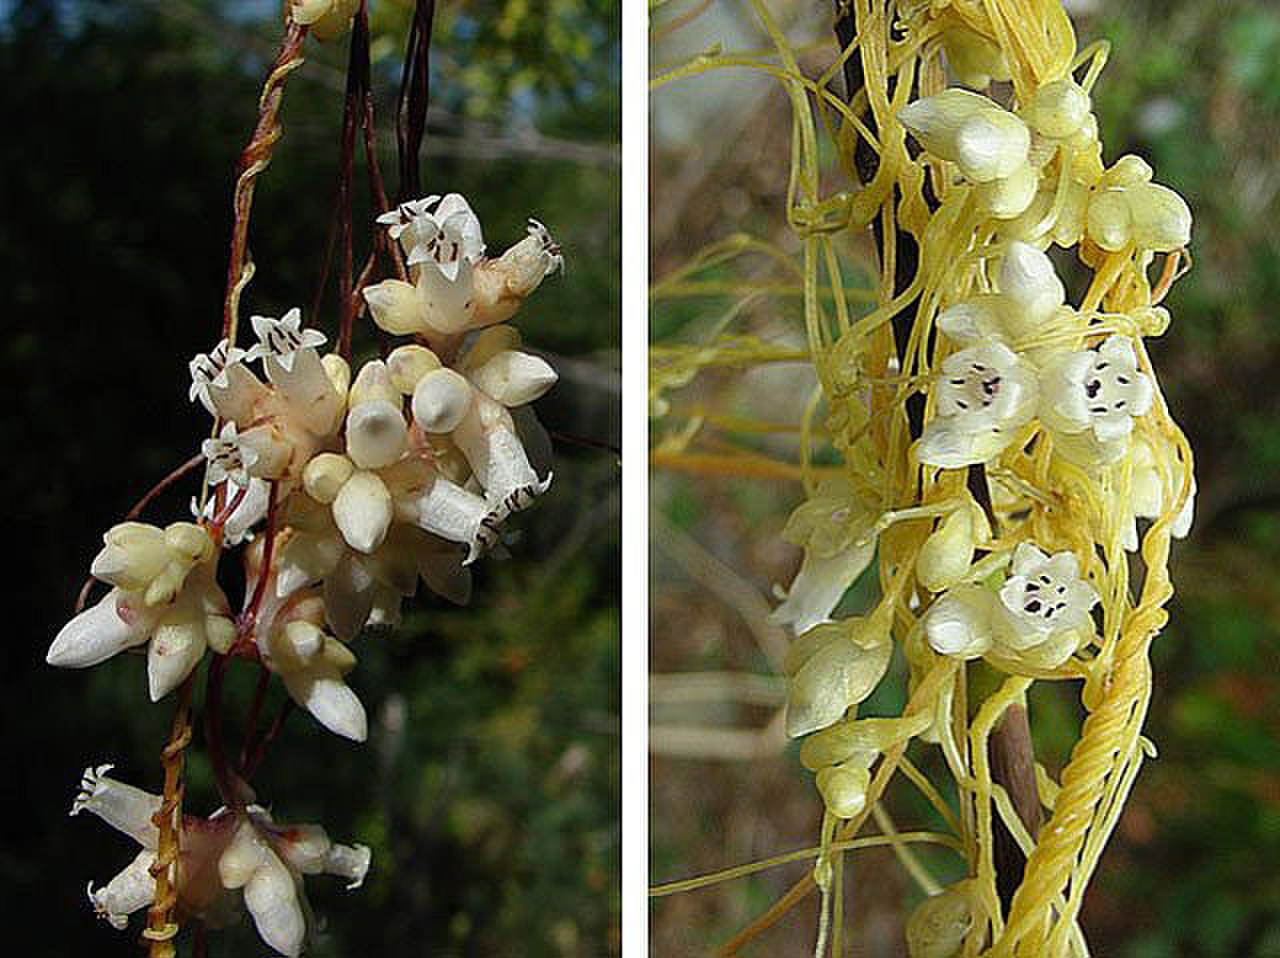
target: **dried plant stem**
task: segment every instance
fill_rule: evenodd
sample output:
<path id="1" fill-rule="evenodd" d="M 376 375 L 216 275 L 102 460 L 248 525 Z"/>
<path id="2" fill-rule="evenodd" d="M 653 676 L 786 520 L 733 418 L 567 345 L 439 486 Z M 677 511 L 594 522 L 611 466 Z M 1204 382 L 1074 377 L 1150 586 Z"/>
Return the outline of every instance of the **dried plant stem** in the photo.
<path id="1" fill-rule="evenodd" d="M 148 946 L 148 958 L 174 958 L 176 951 L 173 940 L 180 928 L 175 915 L 177 900 L 177 864 L 181 851 L 178 824 L 181 820 L 184 785 L 185 750 L 192 737 L 190 707 L 194 677 L 194 672 L 180 686 L 169 742 L 161 753 L 164 772 L 164 789 L 161 805 L 152 819 L 158 830 L 158 839 L 156 859 L 150 870 L 156 881 L 153 903 L 148 914 L 147 926 L 141 935 Z"/>

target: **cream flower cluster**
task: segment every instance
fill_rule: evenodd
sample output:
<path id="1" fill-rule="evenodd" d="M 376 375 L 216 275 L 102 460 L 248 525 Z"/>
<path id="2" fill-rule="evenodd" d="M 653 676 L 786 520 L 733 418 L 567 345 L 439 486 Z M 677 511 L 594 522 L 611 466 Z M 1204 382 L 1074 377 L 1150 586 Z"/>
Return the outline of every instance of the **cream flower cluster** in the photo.
<path id="1" fill-rule="evenodd" d="M 946 208 L 976 232 L 983 263 L 960 281 L 974 291 L 920 315 L 934 358 L 922 431 L 910 452 L 912 467 L 925 467 L 926 483 L 950 498 L 898 503 L 884 501 L 884 452 L 867 437 L 874 429 L 867 387 L 856 383 L 838 405 L 863 428 L 842 428 L 835 408 L 829 428 L 848 465 L 845 477 L 821 481 L 791 516 L 782 536 L 805 550 L 802 565 L 772 617 L 796 633 L 787 660 L 787 733 L 807 737 L 802 753 L 830 814 L 847 819 L 864 811 L 871 765 L 886 749 L 917 734 L 935 742 L 940 734 L 932 710 L 894 719 L 859 718 L 856 711 L 879 684 L 891 661 L 891 619 L 905 608 L 919 617 L 903 644 L 914 684 L 935 656 L 985 660 L 1001 671 L 1033 677 L 1059 673 L 1069 659 L 1096 641 L 1095 610 L 1101 600 L 1094 556 L 1052 534 L 1000 503 L 1015 496 L 997 475 L 988 474 L 996 509 L 991 516 L 947 470 L 1024 467 L 1028 454 L 1059 474 L 1124 492 L 1119 526 L 1089 531 L 1118 537 L 1128 551 L 1139 548 L 1138 520 L 1163 517 L 1181 496 L 1179 452 L 1149 416 L 1160 397 L 1139 338 L 1168 317 L 1158 306 L 1125 316 L 1074 307 L 1047 251 L 1053 246 L 1076 247 L 1089 264 L 1122 250 L 1148 264 L 1154 253 L 1177 251 L 1190 241 L 1190 212 L 1177 193 L 1151 182 L 1151 168 L 1131 155 L 1105 168 L 1089 94 L 1068 77 L 1041 85 L 1014 111 L 973 90 L 954 88 L 914 101 L 896 114 L 947 187 Z M 905 578 L 897 567 L 881 571 L 881 582 L 892 590 L 868 617 L 838 618 L 837 608 L 846 591 L 870 564 L 882 532 L 899 521 L 925 519 L 934 524 Z M 999 47 L 965 27 L 953 27 L 942 34 L 948 62 L 965 84 L 980 89 L 1011 74 Z M 1194 505 L 1189 497 L 1171 526 L 1175 536 L 1187 534 Z"/>
<path id="2" fill-rule="evenodd" d="M 468 601 L 471 563 L 498 543 L 504 522 L 550 487 L 551 473 L 531 462 L 525 440 L 547 441 L 529 405 L 558 379 L 548 362 L 520 348 L 520 335 L 506 322 L 544 279 L 564 265 L 545 227 L 532 220 L 526 237 L 497 259 L 486 258 L 480 223 L 463 196 L 451 194 L 409 202 L 378 220 L 404 252 L 412 283 L 389 280 L 362 290 L 373 320 L 389 332 L 415 337 L 354 370 L 337 352 L 322 353 L 327 336 L 303 325 L 300 311 L 250 318 L 255 341 L 247 350 L 227 340 L 190 360 L 190 397 L 213 416 L 217 432 L 201 444 L 209 495 L 193 521 L 161 528 L 130 520 L 111 529 L 90 571 L 112 590 L 61 628 L 46 655 L 51 665 L 78 668 L 96 665 L 126 649 L 146 645 L 150 696 L 157 701 L 190 677 L 208 650 L 253 659 L 278 676 L 292 699 L 329 731 L 356 742 L 367 738 L 366 710 L 345 678 L 357 662 L 349 644 L 367 625 L 394 625 L 421 580 L 451 602 Z M 214 816 L 229 843 L 219 868 L 226 888 L 241 888 L 267 942 L 286 954 L 296 954 L 301 942 L 298 906 L 276 901 L 293 882 L 289 872 L 314 870 L 258 809 L 234 824 L 225 812 Z M 243 604 L 237 613 L 217 582 L 217 564 L 223 551 L 242 546 L 246 572 Z M 124 912 L 111 903 L 143 892 L 133 871 L 100 893 L 114 924 Z M 283 924 L 268 936 L 257 900 Z M 110 784 L 104 794 L 119 795 L 125 787 Z"/>
<path id="3" fill-rule="evenodd" d="M 302 876 L 327 873 L 346 880 L 348 890 L 362 885 L 372 859 L 368 846 L 348 846 L 333 842 L 319 825 L 276 823 L 267 809 L 255 804 L 238 811 L 222 807 L 206 818 L 185 815 L 179 825 L 182 853 L 175 865 L 180 908 L 187 914 L 217 926 L 225 923 L 237 897 L 241 897 L 263 941 L 282 956 L 301 955 L 307 931 L 306 908 Z M 70 815 L 89 811 L 134 840 L 141 847 L 135 858 L 107 883 L 96 889 L 90 881 L 86 893 L 95 912 L 117 929 L 125 929 L 130 915 L 150 905 L 155 894 L 155 879 L 150 871 L 156 862 L 158 831 L 152 820 L 161 807 L 161 797 L 109 777 L 110 763 L 85 769 Z"/>

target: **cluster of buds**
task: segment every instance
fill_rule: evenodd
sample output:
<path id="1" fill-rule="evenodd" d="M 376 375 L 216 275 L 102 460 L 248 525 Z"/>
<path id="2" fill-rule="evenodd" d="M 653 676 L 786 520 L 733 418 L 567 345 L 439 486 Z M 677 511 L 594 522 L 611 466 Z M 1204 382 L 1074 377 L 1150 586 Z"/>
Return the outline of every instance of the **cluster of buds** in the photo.
<path id="1" fill-rule="evenodd" d="M 834 366 L 829 392 L 831 434 L 846 460 L 845 476 L 820 481 L 791 517 L 783 536 L 804 548 L 804 562 L 773 616 L 797 635 L 788 658 L 787 732 L 807 737 L 802 753 L 830 815 L 845 820 L 865 812 L 871 767 L 886 750 L 915 736 L 936 743 L 946 731 L 951 698 L 939 692 L 929 709 L 894 718 L 858 718 L 857 710 L 887 672 L 897 624 L 910 609 L 912 627 L 899 635 L 915 688 L 936 662 L 980 659 L 1011 676 L 1050 677 L 1087 674 L 1090 649 L 1100 643 L 1098 607 L 1112 586 L 1094 548 L 1135 551 L 1141 543 L 1139 520 L 1169 519 L 1170 534 L 1183 537 L 1190 527 L 1195 487 L 1167 420 L 1141 338 L 1164 331 L 1169 314 L 1148 299 L 1122 312 L 1103 312 L 1096 300 L 1074 307 L 1047 251 L 1054 245 L 1077 248 L 1081 261 L 1097 270 L 1106 257 L 1129 257 L 1144 270 L 1155 254 L 1180 250 L 1189 242 L 1190 214 L 1181 196 L 1152 182 L 1150 167 L 1130 155 L 1105 168 L 1088 90 L 1069 75 L 1036 85 L 1011 109 L 971 89 L 951 88 L 909 103 L 895 114 L 933 169 L 947 228 L 972 234 L 978 254 L 961 264 L 924 259 L 922 267 L 942 271 L 923 284 L 942 293 L 918 309 L 920 351 L 870 375 L 908 373 L 905 363 L 919 363 L 926 403 L 919 433 L 894 448 L 876 428 L 857 331 L 837 346 L 861 358 Z M 1002 48 L 964 25 L 943 31 L 945 55 L 964 84 L 980 90 L 1011 75 Z M 880 570 L 885 596 L 867 617 L 840 618 L 837 608 L 846 590 L 868 568 L 890 525 L 928 520 L 928 533 L 911 541 L 896 537 L 890 568 Z M 970 928 L 967 907 L 949 908 L 953 897 L 938 900 L 908 936 L 960 941 Z M 1049 520 L 1044 512 L 1063 479 L 1108 491 L 1075 496 L 1086 508 L 1069 520 Z M 988 494 L 981 505 L 965 485 L 976 469 Z M 891 476 L 914 477 L 899 488 L 886 486 Z"/>
<path id="2" fill-rule="evenodd" d="M 368 734 L 365 708 L 345 679 L 357 662 L 348 644 L 368 625 L 394 625 L 420 581 L 451 602 L 468 601 L 471 563 L 499 543 L 504 522 L 548 489 L 552 474 L 533 465 L 525 440 L 545 448 L 546 438 L 528 405 L 548 390 L 558 378 L 547 361 L 521 350 L 519 333 L 505 323 L 544 278 L 563 266 L 560 252 L 540 223 L 499 259 L 486 258 L 480 223 L 464 198 L 454 194 L 407 203 L 378 219 L 406 256 L 413 283 L 390 280 L 362 290 L 373 320 L 386 331 L 416 338 L 353 370 L 344 355 L 321 352 L 326 335 L 304 326 L 298 308 L 279 318 L 251 317 L 256 343 L 246 350 L 226 339 L 190 361 L 190 399 L 201 403 L 214 419 L 214 436 L 204 441 L 206 496 L 192 505 L 196 520 L 161 528 L 130 521 L 112 528 L 90 571 L 112 590 L 62 628 L 47 653 L 50 664 L 80 669 L 146 643 L 151 698 L 157 701 L 185 682 L 211 648 L 218 656 L 244 656 L 279 676 L 289 696 L 327 730 L 358 743 Z M 292 894 L 296 872 L 354 869 L 352 853 L 305 828 L 278 828 L 263 810 L 252 808 L 183 824 L 195 854 L 217 855 L 217 870 L 180 866 L 177 885 L 190 913 L 205 916 L 204 891 L 184 886 L 184 876 L 220 874 L 223 889 L 240 888 L 266 942 L 284 954 L 297 955 L 302 943 L 302 913 Z M 145 897 L 137 865 L 95 895 L 95 903 L 116 924 Z M 246 584 L 242 609 L 236 615 L 216 579 L 220 555 L 242 546 Z M 91 775 L 83 806 L 103 814 L 128 787 Z"/>
<path id="3" fill-rule="evenodd" d="M 362 885 L 372 859 L 368 846 L 348 846 L 332 842 L 322 826 L 276 823 L 266 808 L 251 804 L 237 809 L 219 808 L 206 818 L 184 815 L 179 825 L 181 854 L 173 865 L 182 913 L 214 927 L 225 925 L 234 914 L 238 891 L 263 941 L 277 952 L 291 958 L 301 953 L 307 929 L 302 875 L 329 874 L 345 879 L 349 890 Z M 154 820 L 163 798 L 109 777 L 110 764 L 86 768 L 69 814 L 89 811 L 132 839 L 141 847 L 135 858 L 107 883 L 96 890 L 90 881 L 86 889 L 93 911 L 117 929 L 125 929 L 131 914 L 150 905 L 154 896 L 158 830 Z"/>

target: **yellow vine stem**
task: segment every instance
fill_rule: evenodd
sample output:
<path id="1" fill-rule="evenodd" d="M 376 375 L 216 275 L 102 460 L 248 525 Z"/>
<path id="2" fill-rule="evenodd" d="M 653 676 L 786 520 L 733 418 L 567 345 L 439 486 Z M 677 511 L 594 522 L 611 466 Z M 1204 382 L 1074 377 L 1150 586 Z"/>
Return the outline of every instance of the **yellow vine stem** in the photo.
<path id="1" fill-rule="evenodd" d="M 155 879 L 155 893 L 142 938 L 147 943 L 149 958 L 174 958 L 176 952 L 173 941 L 180 927 L 176 917 L 178 868 L 181 851 L 182 802 L 185 788 L 184 781 L 185 750 L 192 737 L 190 709 L 194 676 L 189 676 L 180 687 L 169 740 L 162 752 L 162 764 L 164 771 L 164 786 L 161 805 L 151 819 L 159 831 L 156 858 L 149 871 Z"/>

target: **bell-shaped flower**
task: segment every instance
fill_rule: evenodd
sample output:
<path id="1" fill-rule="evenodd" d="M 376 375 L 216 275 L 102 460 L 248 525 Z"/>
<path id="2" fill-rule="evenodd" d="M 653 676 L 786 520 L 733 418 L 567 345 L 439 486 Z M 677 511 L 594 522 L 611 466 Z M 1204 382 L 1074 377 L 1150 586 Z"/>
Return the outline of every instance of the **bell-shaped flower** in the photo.
<path id="1" fill-rule="evenodd" d="M 351 387 L 345 428 L 347 456 L 361 469 L 377 469 L 394 464 L 403 456 L 407 448 L 408 428 L 402 409 L 401 395 L 392 383 L 386 365 L 380 360 L 373 360 L 363 366 Z"/>
<path id="2" fill-rule="evenodd" d="M 563 252 L 543 224 L 530 218 L 526 238 L 510 248 L 500 258 L 483 261 L 478 267 L 475 276 L 476 306 L 472 324 L 478 328 L 504 322 L 515 314 L 523 302 L 547 277 L 564 268 Z"/>
<path id="3" fill-rule="evenodd" d="M 1126 551 L 1136 551 L 1140 544 L 1136 519 L 1158 519 L 1177 499 L 1181 491 L 1180 472 L 1173 458 L 1176 454 L 1172 445 L 1166 442 L 1155 443 L 1142 436 L 1135 436 L 1129 447 L 1128 457 L 1130 464 L 1130 494 L 1128 504 L 1128 515 L 1124 517 L 1123 542 Z M 1190 492 L 1171 523 L 1170 532 L 1174 538 L 1183 538 L 1189 534 L 1194 515 L 1194 504 L 1197 488 L 1194 476 L 1190 480 Z"/>
<path id="4" fill-rule="evenodd" d="M 320 40 L 327 41 L 335 39 L 349 30 L 354 16 L 360 6 L 360 0 L 291 0 L 290 8 L 292 19 L 299 24 L 309 26 L 310 32 Z"/>
<path id="5" fill-rule="evenodd" d="M 794 510 L 782 532 L 783 538 L 804 549 L 802 564 L 785 595 L 775 589 L 784 600 L 770 615 L 771 622 L 790 626 L 796 634 L 805 633 L 814 626 L 827 621 L 844 594 L 870 564 L 876 545 L 874 527 L 878 512 L 874 504 L 846 480 L 828 480 L 820 484 L 814 495 Z"/>
<path id="6" fill-rule="evenodd" d="M 237 426 L 233 420 L 225 424 L 218 437 L 205 439 L 202 444 L 201 451 L 207 461 L 207 482 L 214 486 L 228 482 L 240 487 L 247 487 L 250 481 L 250 471 L 262 458 L 260 447 L 244 442 L 237 434 Z"/>
<path id="7" fill-rule="evenodd" d="M 232 345 L 224 337 L 209 354 L 199 353 L 188 363 L 192 382 L 189 391 L 189 399 L 194 402 L 198 399 L 211 415 L 233 420 L 248 414 L 255 401 L 266 389 L 245 366 L 246 351 Z"/>
<path id="8" fill-rule="evenodd" d="M 1014 553 L 1011 573 L 999 592 L 993 624 L 1002 655 L 1012 658 L 1024 657 L 1038 668 L 1053 668 L 1065 661 L 1094 632 L 1090 611 L 1099 601 L 1098 591 L 1080 577 L 1078 561 L 1074 553 L 1064 551 L 1049 556 L 1029 542 L 1021 542 Z"/>
<path id="9" fill-rule="evenodd" d="M 1124 453 L 1132 432 L 1135 418 L 1146 414 L 1151 406 L 1154 389 L 1150 378 L 1139 370 L 1136 352 L 1128 337 L 1113 334 L 1096 349 L 1064 354 L 1048 364 L 1041 378 L 1039 417 L 1055 436 L 1055 448 L 1070 460 L 1086 466 L 1115 463 Z"/>
<path id="10" fill-rule="evenodd" d="M 327 339 L 318 330 L 301 327 L 301 311 L 296 306 L 279 319 L 262 316 L 251 316 L 251 323 L 259 341 L 246 354 L 247 360 L 261 359 L 268 379 L 292 414 L 307 430 L 319 437 L 332 433 L 343 412 L 343 396 L 338 393 L 317 350 Z"/>
<path id="11" fill-rule="evenodd" d="M 791 646 L 784 664 L 788 675 L 786 730 L 789 737 L 799 737 L 829 726 L 840 720 L 848 709 L 864 700 L 876 687 L 888 668 L 893 646 L 887 631 L 873 620 L 856 617 L 817 626 L 800 636 Z"/>
<path id="12" fill-rule="evenodd" d="M 507 514 L 527 508 L 537 496 L 545 492 L 551 484 L 552 474 L 540 479 L 532 466 L 511 414 L 507 408 L 481 391 L 473 390 L 472 401 L 465 415 L 451 434 L 451 439 L 466 459 L 492 508 L 501 508 Z"/>
<path id="13" fill-rule="evenodd" d="M 1028 362 L 999 342 L 967 348 L 943 360 L 936 388 L 936 415 L 926 424 L 918 449 L 918 459 L 922 463 L 951 469 L 989 461 L 1015 440 L 1018 430 L 1032 418 L 1036 410 L 1037 384 L 1035 372 Z"/>
<path id="14" fill-rule="evenodd" d="M 104 764 L 85 769 L 69 815 L 74 816 L 87 809 L 141 845 L 139 853 L 125 868 L 105 885 L 95 891 L 92 880 L 87 885 L 88 898 L 96 914 L 119 931 L 127 927 L 129 915 L 151 904 L 154 898 L 155 879 L 149 871 L 155 862 L 158 843 L 158 831 L 152 819 L 161 806 L 161 798 L 107 776 L 113 765 Z"/>
<path id="15" fill-rule="evenodd" d="M 511 317 L 547 276 L 564 266 L 560 249 L 542 224 L 531 219 L 526 238 L 495 259 L 486 259 L 480 224 L 464 198 L 456 194 L 405 203 L 377 219 L 404 248 L 414 281 L 388 280 L 364 288 L 363 293 L 375 324 L 396 335 L 449 336 L 502 322 Z"/>
<path id="16" fill-rule="evenodd" d="M 50 664 L 61 667 L 80 668 L 95 665 L 126 649 L 148 642 L 148 675 L 151 698 L 156 701 L 182 682 L 201 660 L 207 645 L 222 653 L 231 646 L 237 632 L 225 597 L 214 578 L 215 547 L 204 530 L 190 523 L 175 523 L 163 530 L 142 523 L 130 522 L 116 526 L 105 535 L 105 547 L 93 561 L 92 575 L 116 587 L 93 606 L 79 613 L 59 631 L 45 656 Z"/>
<path id="17" fill-rule="evenodd" d="M 962 174 L 974 183 L 982 183 L 1010 176 L 1027 162 L 1031 132 L 1022 120 L 985 96 L 962 89 L 953 88 L 914 101 L 898 111 L 898 118 L 927 151 L 942 159 L 956 163 Z"/>

